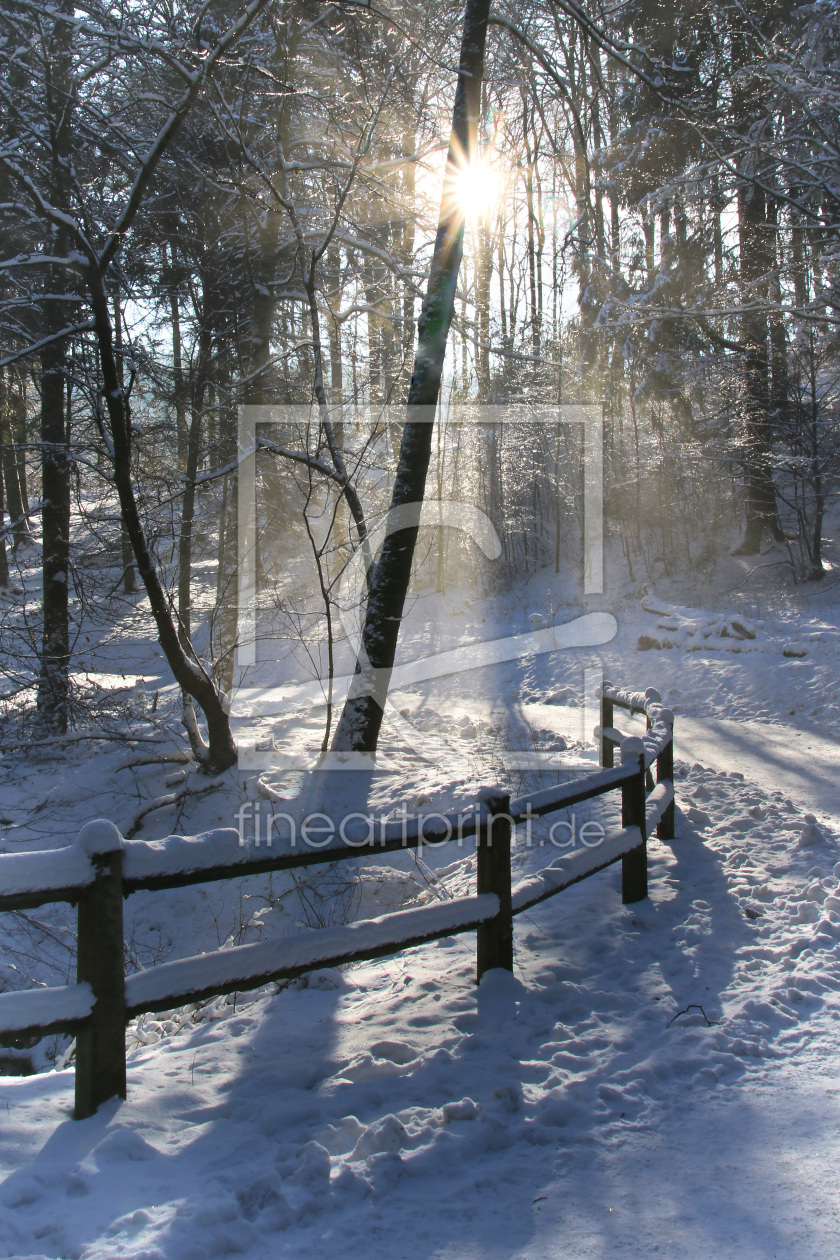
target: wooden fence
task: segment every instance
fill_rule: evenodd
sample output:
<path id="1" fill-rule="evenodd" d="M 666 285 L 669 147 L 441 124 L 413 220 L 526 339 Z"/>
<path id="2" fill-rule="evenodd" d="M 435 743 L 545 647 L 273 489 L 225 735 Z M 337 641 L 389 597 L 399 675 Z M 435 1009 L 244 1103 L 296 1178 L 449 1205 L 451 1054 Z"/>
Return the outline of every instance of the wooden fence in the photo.
<path id="1" fill-rule="evenodd" d="M 601 691 L 600 771 L 514 800 L 500 790 L 484 790 L 478 803 L 461 813 L 379 825 L 377 834 L 344 832 L 345 842 L 315 849 L 292 846 L 279 851 L 241 845 L 238 831 L 230 829 L 156 842 L 124 839 L 111 823 L 100 820 L 85 825 L 74 844 L 57 850 L 0 856 L 0 912 L 65 901 L 78 907 L 77 983 L 71 985 L 0 994 L 0 1042 L 58 1032 L 76 1034 L 75 1118 L 89 1117 L 106 1099 L 126 1094 L 125 1025 L 139 1013 L 168 1010 L 209 996 L 252 989 L 316 969 L 389 955 L 419 944 L 468 931 L 477 931 L 477 975 L 498 967 L 513 970 L 513 917 L 621 859 L 623 902 L 635 902 L 647 896 L 647 839 L 654 827 L 661 838 L 673 837 L 673 714 L 662 706 L 658 692 L 626 693 L 606 683 Z M 477 855 L 477 895 L 281 939 L 237 946 L 166 963 L 126 977 L 124 967 L 123 900 L 132 894 L 344 860 L 406 848 L 441 844 L 475 836 Z M 613 791 L 621 791 L 621 827 L 589 847 L 585 843 L 511 888 L 512 831 L 519 825 Z M 614 709 L 647 715 L 645 738 L 625 738 L 614 726 Z M 620 746 L 620 765 L 614 766 L 614 747 Z"/>

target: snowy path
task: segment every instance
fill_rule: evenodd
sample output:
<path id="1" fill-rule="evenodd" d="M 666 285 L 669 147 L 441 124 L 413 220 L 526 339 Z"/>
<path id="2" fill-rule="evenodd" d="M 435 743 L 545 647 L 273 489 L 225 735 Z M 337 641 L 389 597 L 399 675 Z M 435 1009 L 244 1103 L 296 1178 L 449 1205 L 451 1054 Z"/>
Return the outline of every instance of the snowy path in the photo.
<path id="1" fill-rule="evenodd" d="M 622 907 L 619 869 L 605 871 L 517 920 L 514 978 L 494 971 L 476 990 L 472 934 L 337 973 L 322 972 L 270 999 L 213 1002 L 178 1021 L 147 1020 L 129 1064 L 129 1099 L 82 1123 L 69 1120 L 73 1070 L 0 1082 L 0 1256 L 47 1256 L 54 1260 L 204 1260 L 231 1253 L 262 1260 L 557 1260 L 665 1254 L 692 1260 L 799 1260 L 840 1255 L 835 1193 L 840 1090 L 835 1051 L 840 1015 L 840 849 L 829 832 L 802 848 L 802 812 L 785 798 L 708 768 L 693 770 L 678 785 L 679 804 L 709 812 L 709 826 L 698 833 L 680 815 L 674 843 L 651 842 L 651 900 Z M 474 887 L 474 859 L 465 855 L 447 881 L 453 893 Z M 544 862 L 544 851 L 519 847 L 517 876 Z"/>
<path id="2" fill-rule="evenodd" d="M 48 1257 L 52 1260 L 205 1260 L 234 1253 L 253 1260 L 595 1260 L 664 1254 L 686 1260 L 798 1260 L 840 1256 L 836 1192 L 840 1123 L 840 743 L 823 732 L 840 724 L 835 644 L 809 643 L 807 659 L 783 658 L 781 634 L 741 651 L 635 653 L 635 622 L 626 658 L 609 664 L 609 676 L 659 688 L 677 711 L 677 839 L 650 844 L 650 900 L 623 907 L 618 867 L 607 870 L 517 919 L 514 977 L 492 973 L 475 989 L 475 934 L 339 971 L 319 971 L 274 996 L 221 999 L 132 1027 L 128 1099 L 79 1124 L 70 1120 L 73 1068 L 29 1078 L 0 1077 L 0 1257 Z M 462 687 L 449 677 L 428 694 L 408 687 L 393 703 L 421 726 L 424 751 L 438 735 L 471 763 L 475 782 L 488 782 L 478 737 L 464 737 L 465 717 L 485 739 L 503 711 L 511 721 L 497 736 L 524 750 L 565 737 L 570 761 L 595 719 L 581 704 L 579 666 L 545 681 L 542 657 L 517 666 L 502 656 L 484 694 L 472 674 Z M 129 901 L 130 939 L 155 941 L 166 930 L 172 957 L 216 945 L 204 922 L 225 923 L 221 894 L 211 887 Z M 69 766 L 64 777 L 21 766 L 14 792 L 27 840 L 47 841 L 79 792 Z M 424 872 L 370 866 L 362 872 L 366 912 L 379 913 L 430 893 Z M 98 810 L 123 822 L 138 806 L 115 769 L 119 754 L 89 774 L 76 821 Z M 446 754 L 442 770 L 396 757 L 409 804 L 452 785 Z M 475 892 L 475 857 L 442 850 L 434 881 L 456 896 Z M 232 794 L 188 816 L 192 831 L 232 820 L 239 797 Z M 517 881 L 545 865 L 545 851 L 520 839 L 514 858 Z M 270 912 L 257 901 L 267 935 L 296 930 L 281 901 Z M 295 754 L 305 751 L 306 715 L 292 715 L 280 733 Z M 150 795 L 160 792 L 163 770 L 131 776 Z M 816 828 L 802 816 L 812 810 L 823 817 Z"/>
<path id="3" fill-rule="evenodd" d="M 615 1144 L 609 1152 L 579 1146 L 562 1156 L 549 1184 L 536 1195 L 528 1216 L 529 1238 L 509 1253 L 509 1260 L 556 1260 L 563 1254 L 579 1260 L 613 1260 L 626 1256 L 702 1257 L 707 1260 L 786 1260 L 808 1254 L 836 1257 L 840 1246 L 840 1227 L 820 1188 L 833 1182 L 836 1175 L 836 1136 L 840 1119 L 840 1078 L 831 1070 L 814 1078 L 808 1071 L 790 1067 L 721 1100 L 704 1096 L 676 1098 L 656 1132 L 634 1134 L 631 1141 Z M 485 1260 L 487 1248 L 461 1246 L 441 1250 L 441 1260 Z"/>
<path id="4" fill-rule="evenodd" d="M 840 741 L 780 724 L 678 716 L 675 728 L 678 757 L 691 762 L 697 762 L 720 771 L 741 771 L 746 779 L 767 791 L 780 790 L 808 811 L 840 816 Z"/>

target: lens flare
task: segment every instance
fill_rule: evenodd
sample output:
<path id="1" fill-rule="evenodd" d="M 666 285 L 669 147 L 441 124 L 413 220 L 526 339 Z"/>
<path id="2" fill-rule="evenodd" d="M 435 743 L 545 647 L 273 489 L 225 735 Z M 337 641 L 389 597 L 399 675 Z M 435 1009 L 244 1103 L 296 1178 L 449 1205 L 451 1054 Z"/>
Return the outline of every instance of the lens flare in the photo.
<path id="1" fill-rule="evenodd" d="M 490 213 L 498 198 L 499 184 L 497 171 L 484 164 L 469 165 L 461 170 L 456 177 L 455 186 L 455 194 L 458 206 L 468 221 L 478 219 Z"/>

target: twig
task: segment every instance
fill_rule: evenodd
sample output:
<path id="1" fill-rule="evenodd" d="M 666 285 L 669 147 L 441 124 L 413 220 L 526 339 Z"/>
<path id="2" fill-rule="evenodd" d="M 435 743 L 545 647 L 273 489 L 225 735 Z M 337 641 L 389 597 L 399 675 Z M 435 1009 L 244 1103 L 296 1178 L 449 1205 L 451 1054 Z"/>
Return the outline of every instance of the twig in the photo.
<path id="1" fill-rule="evenodd" d="M 0 743 L 0 751 L 16 751 L 88 740 L 96 740 L 127 743 L 160 743 L 164 742 L 163 738 L 152 736 L 141 736 L 125 734 L 111 734 L 98 732 L 82 731 L 44 738 L 40 740 L 16 743 Z"/>
<path id="2" fill-rule="evenodd" d="M 171 752 L 158 754 L 154 753 L 143 754 L 135 758 L 128 758 L 118 764 L 115 768 L 115 772 L 142 766 L 159 764 L 176 763 L 182 764 L 193 761 L 192 754 L 184 749 Z"/>
<path id="3" fill-rule="evenodd" d="M 717 1024 L 721 1021 L 713 1021 L 709 1019 L 702 1005 L 698 1004 L 690 1004 L 685 1008 L 677 1012 L 668 1023 L 667 1027 L 670 1027 L 676 1019 L 692 1010 L 699 1010 L 703 1017 L 707 1026 L 712 1026 Z"/>
<path id="4" fill-rule="evenodd" d="M 455 899 L 453 895 L 436 873 L 430 869 L 426 863 L 421 860 L 415 849 L 414 856 L 414 865 L 425 881 L 430 890 L 442 901 Z"/>
<path id="5" fill-rule="evenodd" d="M 205 786 L 194 790 L 189 789 L 188 784 L 184 784 L 181 789 L 155 798 L 137 814 L 130 828 L 126 833 L 126 838 L 135 838 L 142 822 L 148 814 L 162 808 L 177 804 L 188 797 L 198 797 L 225 785 L 225 780 L 220 778 L 213 781 Z"/>

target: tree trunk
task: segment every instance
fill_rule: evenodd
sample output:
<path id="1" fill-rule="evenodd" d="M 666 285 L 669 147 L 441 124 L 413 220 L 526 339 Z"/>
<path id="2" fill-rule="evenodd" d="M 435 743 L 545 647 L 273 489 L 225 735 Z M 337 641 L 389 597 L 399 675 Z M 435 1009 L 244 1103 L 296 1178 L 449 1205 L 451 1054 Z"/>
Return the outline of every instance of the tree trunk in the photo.
<path id="1" fill-rule="evenodd" d="M 765 530 L 769 529 L 777 541 L 782 540 L 770 463 L 774 435 L 770 372 L 770 333 L 768 315 L 769 288 L 774 260 L 774 235 L 768 212 L 767 195 L 764 190 L 767 181 L 773 182 L 773 172 L 759 171 L 759 151 L 745 145 L 739 162 L 738 215 L 740 283 L 742 308 L 741 339 L 746 346 L 744 358 L 744 438 L 745 530 L 743 542 L 734 554 L 751 555 L 759 553 Z M 733 78 L 732 115 L 737 127 L 746 135 L 761 121 L 748 89 L 739 77 L 739 71 L 750 62 L 752 31 L 737 28 L 733 33 L 730 72 Z"/>
<path id="2" fill-rule="evenodd" d="M 68 452 L 66 434 L 64 353 L 61 343 L 53 343 L 42 351 L 41 359 L 42 531 L 43 622 L 41 660 L 37 704 L 40 717 L 48 728 L 58 733 L 66 732 L 68 719 L 69 661 L 69 631 L 68 608 L 70 497 Z"/>
<path id="3" fill-rule="evenodd" d="M 5 518 L 5 502 L 3 482 L 3 477 L 0 475 L 0 587 L 8 587 L 9 583 L 9 569 L 6 545 Z"/>
<path id="4" fill-rule="evenodd" d="M 170 251 L 172 275 L 169 298 L 172 329 L 173 373 L 173 400 L 175 409 L 178 459 L 178 468 L 180 472 L 185 472 L 189 438 L 187 416 L 188 392 L 183 359 L 179 293 L 177 284 L 176 267 L 177 256 L 174 243 L 170 241 Z"/>
<path id="5" fill-rule="evenodd" d="M 406 207 L 413 207 L 415 203 L 416 179 L 416 161 L 414 157 L 417 145 L 417 138 L 413 128 L 408 128 L 404 131 L 402 142 L 403 153 L 408 159 L 403 169 L 403 195 Z M 414 295 L 410 284 L 405 281 L 403 292 L 401 361 L 407 362 L 413 342 L 414 330 Z M 414 253 L 416 224 L 414 215 L 409 211 L 404 217 L 402 225 L 401 254 L 402 265 L 408 270 L 412 265 Z"/>
<path id="6" fill-rule="evenodd" d="M 125 392 L 125 358 L 122 334 L 122 315 L 119 304 L 119 299 L 114 297 L 114 323 L 115 339 L 114 343 L 119 379 L 125 400 L 129 453 L 129 461 L 131 456 L 132 437 L 129 399 Z M 135 593 L 136 587 L 136 578 L 131 545 L 124 522 L 120 521 L 120 537 L 123 583 L 123 593 L 127 595 Z"/>
<path id="7" fill-rule="evenodd" d="M 477 256 L 475 261 L 476 279 L 476 324 L 477 334 L 476 357 L 476 369 L 479 404 L 489 403 L 491 399 L 491 368 L 490 364 L 492 259 L 494 244 L 492 230 L 487 218 L 483 216 L 477 223 L 475 233 Z"/>
<path id="8" fill-rule="evenodd" d="M 122 515 L 158 632 L 158 640 L 175 679 L 184 694 L 199 705 L 206 719 L 209 745 L 204 748 L 195 726 L 187 726 L 194 752 L 207 773 L 216 773 L 235 764 L 237 757 L 228 715 L 212 680 L 200 664 L 189 659 L 181 643 L 170 609 L 169 599 L 164 591 L 148 546 L 137 506 L 131 475 L 128 419 L 125 397 L 120 385 L 109 306 L 101 274 L 91 267 L 89 272 L 90 296 L 103 377 L 104 393 L 111 430 L 114 477 Z"/>
<path id="9" fill-rule="evenodd" d="M 17 375 L 14 368 L 10 368 L 2 381 L 2 401 L 0 405 L 0 442 L 2 446 L 2 478 L 5 483 L 5 500 L 9 516 L 14 550 L 29 540 L 30 536 L 27 520 L 28 506 L 26 500 L 25 455 L 22 449 L 25 443 L 25 403 L 15 379 Z"/>
<path id="10" fill-rule="evenodd" d="M 408 590 L 431 451 L 434 420 L 463 247 L 464 219 L 455 195 L 457 175 L 464 162 L 474 161 L 490 0 L 467 0 L 451 133 L 438 228 L 425 299 L 418 323 L 418 338 L 397 470 L 392 492 L 389 529 L 371 579 L 361 645 L 354 678 L 332 743 L 333 750 L 375 752 L 377 746 L 406 595 Z"/>
<path id="11" fill-rule="evenodd" d="M 37 704 L 40 719 L 48 729 L 60 734 L 67 730 L 69 687 L 69 627 L 68 612 L 70 493 L 65 402 L 65 358 L 63 341 L 53 341 L 41 350 L 41 410 L 40 421 L 42 505 L 42 642 Z M 51 193 L 54 204 L 65 213 L 70 209 L 71 151 L 71 120 L 75 99 L 71 58 L 71 25 L 65 20 L 55 20 L 49 43 L 47 102 L 51 136 Z M 49 267 L 47 281 L 49 296 L 43 303 L 45 335 L 59 334 L 65 323 L 63 295 L 66 280 L 62 267 Z M 57 256 L 64 256 L 68 242 L 64 228 L 52 228 L 51 251 Z"/>
<path id="12" fill-rule="evenodd" d="M 819 427 L 820 405 L 818 389 L 816 359 L 814 351 L 814 331 L 812 326 L 808 331 L 809 343 L 809 408 L 810 466 L 814 495 L 814 513 L 811 546 L 811 571 L 809 576 L 814 580 L 821 580 L 825 575 L 822 553 L 822 534 L 826 505 L 826 495 Z"/>
<path id="13" fill-rule="evenodd" d="M 17 375 L 17 387 L 14 392 L 11 416 L 11 430 L 15 448 L 15 468 L 21 514 L 18 522 L 20 531 L 15 534 L 16 544 L 31 541 L 31 533 L 28 521 L 29 507 L 27 480 L 26 448 L 27 438 L 27 412 L 26 408 L 27 378 L 25 369 L 20 365 L 15 373 L 13 368 L 12 379 Z"/>
<path id="14" fill-rule="evenodd" d="M 208 384 L 212 349 L 212 337 L 209 313 L 212 307 L 206 273 L 203 278 L 202 311 L 198 345 L 198 356 L 191 391 L 191 412 L 186 446 L 184 474 L 185 480 L 178 544 L 178 583 L 177 604 L 180 642 L 186 654 L 192 655 L 191 588 L 192 546 L 196 498 L 196 480 L 200 458 L 202 440 L 205 396 Z"/>
<path id="15" fill-rule="evenodd" d="M 535 131 L 533 151 L 529 139 L 529 116 L 526 97 L 523 91 L 523 135 L 526 157 L 524 178 L 525 182 L 527 213 L 527 245 L 530 303 L 531 347 L 533 356 L 538 359 L 541 354 L 541 280 L 537 244 L 537 232 L 538 222 L 535 207 L 534 178 L 538 157 L 538 139 Z"/>
<path id="16" fill-rule="evenodd" d="M 344 387 L 341 325 L 334 317 L 328 319 L 328 332 L 330 367 L 330 394 L 332 405 L 337 408 L 342 407 Z M 341 279 L 340 254 L 338 249 L 330 249 L 327 255 L 327 265 L 325 271 L 326 289 L 329 294 L 340 293 Z"/>
<path id="17" fill-rule="evenodd" d="M 769 529 L 778 541 L 783 537 L 778 518 L 775 495 L 769 461 L 773 438 L 770 390 L 769 335 L 767 311 L 767 287 L 772 264 L 772 254 L 769 249 L 766 197 L 762 189 L 748 182 L 739 191 L 739 233 L 742 316 L 742 336 L 747 348 L 745 356 L 745 400 L 744 469 L 746 524 L 743 542 L 734 554 L 751 555 L 759 553 L 764 530 Z"/>

